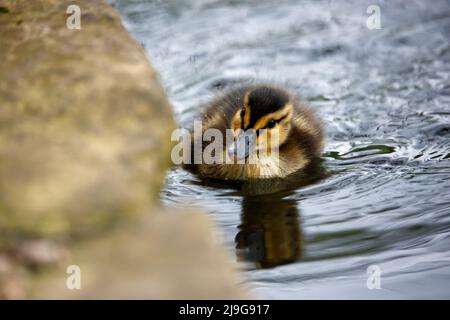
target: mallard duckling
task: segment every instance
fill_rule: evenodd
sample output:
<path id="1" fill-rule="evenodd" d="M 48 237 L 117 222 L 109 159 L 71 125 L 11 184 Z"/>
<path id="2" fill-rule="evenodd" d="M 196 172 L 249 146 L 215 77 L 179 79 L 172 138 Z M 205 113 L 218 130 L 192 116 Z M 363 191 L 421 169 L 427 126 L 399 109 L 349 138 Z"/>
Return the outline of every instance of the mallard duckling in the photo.
<path id="1" fill-rule="evenodd" d="M 281 88 L 270 85 L 249 85 L 229 90 L 211 101 L 206 107 L 201 119 L 203 132 L 209 129 L 217 129 L 226 137 L 226 131 L 232 132 L 234 138 L 231 142 L 224 138 L 219 151 L 219 158 L 225 160 L 218 163 L 208 164 L 204 162 L 189 166 L 201 176 L 207 178 L 234 180 L 247 180 L 267 178 L 284 178 L 307 167 L 313 159 L 320 157 L 323 145 L 324 131 L 321 122 L 314 116 L 313 112 L 294 95 Z M 205 151 L 209 143 L 193 138 L 191 148 L 197 143 L 201 145 L 201 152 Z"/>

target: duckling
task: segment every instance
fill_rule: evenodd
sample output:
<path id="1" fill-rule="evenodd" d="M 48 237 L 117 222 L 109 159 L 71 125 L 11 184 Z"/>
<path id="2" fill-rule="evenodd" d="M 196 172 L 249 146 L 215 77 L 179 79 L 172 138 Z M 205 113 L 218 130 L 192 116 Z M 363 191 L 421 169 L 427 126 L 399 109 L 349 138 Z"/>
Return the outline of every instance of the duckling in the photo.
<path id="1" fill-rule="evenodd" d="M 315 159 L 321 156 L 324 140 L 324 130 L 321 122 L 317 119 L 312 110 L 299 100 L 295 95 L 280 87 L 265 84 L 241 86 L 227 91 L 208 103 L 201 117 L 203 134 L 207 129 L 215 129 L 220 131 L 225 138 L 228 130 L 234 136 L 231 142 L 224 138 L 220 145 L 218 158 L 224 160 L 214 163 L 194 163 L 188 166 L 202 177 L 207 178 L 231 180 L 249 180 L 275 178 L 283 178 L 303 170 Z M 200 151 L 204 152 L 209 144 L 198 137 L 191 140 L 191 147 L 193 151 L 195 143 L 201 145 Z"/>

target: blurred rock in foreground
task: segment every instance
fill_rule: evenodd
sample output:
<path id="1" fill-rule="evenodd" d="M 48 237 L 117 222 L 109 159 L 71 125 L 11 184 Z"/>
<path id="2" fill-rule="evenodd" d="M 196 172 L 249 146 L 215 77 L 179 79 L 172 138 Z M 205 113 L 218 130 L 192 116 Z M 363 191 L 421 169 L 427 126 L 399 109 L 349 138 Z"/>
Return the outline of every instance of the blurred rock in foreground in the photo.
<path id="1" fill-rule="evenodd" d="M 67 275 L 65 267 L 57 268 L 35 284 L 32 296 L 39 298 L 97 298 L 116 299 L 137 298 L 160 299 L 216 299 L 243 298 L 244 294 L 237 289 L 239 284 L 236 275 L 232 271 L 232 266 L 225 251 L 219 246 L 211 231 L 212 226 L 203 213 L 190 210 L 176 211 L 172 209 L 165 209 L 154 215 L 145 217 L 140 223 L 124 227 L 103 238 L 82 244 L 74 253 L 68 264 L 80 266 L 81 290 L 68 290 L 66 286 Z"/>
<path id="2" fill-rule="evenodd" d="M 177 214 L 154 209 L 170 155 L 170 134 L 174 126 L 171 110 L 163 90 L 142 49 L 125 30 L 116 11 L 103 0 L 0 0 L 0 298 L 14 298 L 29 297 L 32 289 L 32 297 L 72 297 L 73 291 L 60 290 L 58 280 L 68 263 L 86 265 L 85 289 L 76 292 L 77 297 L 134 297 L 147 298 L 204 297 L 240 297 L 232 285 L 232 268 L 211 239 L 210 229 L 204 215 L 192 213 Z M 67 8 L 72 3 L 81 8 L 81 30 L 70 30 L 66 28 Z"/>
<path id="3" fill-rule="evenodd" d="M 10 233 L 52 237 L 70 234 L 94 232 L 116 220 L 132 216 L 148 206 L 153 199 L 149 195 L 156 195 L 169 159 L 169 133 L 174 127 L 170 107 L 154 72 L 149 66 L 143 51 L 123 28 L 116 12 L 102 1 L 21 0 L 17 1 L 0 0 L 0 40 L 0 177 L 0 244 Z M 81 30 L 66 29 L 67 9 L 69 4 L 78 4 L 81 9 Z"/>

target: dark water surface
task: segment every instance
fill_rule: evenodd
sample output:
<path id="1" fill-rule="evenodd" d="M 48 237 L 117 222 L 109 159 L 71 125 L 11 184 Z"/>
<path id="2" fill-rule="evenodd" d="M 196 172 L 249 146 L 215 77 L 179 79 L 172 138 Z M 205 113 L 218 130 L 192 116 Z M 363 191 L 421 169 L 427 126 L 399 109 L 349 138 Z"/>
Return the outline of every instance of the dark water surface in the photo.
<path id="1" fill-rule="evenodd" d="M 206 184 L 190 173 L 178 167 L 169 171 L 166 185 L 161 194 L 163 203 L 176 206 L 195 205 L 206 207 L 218 225 L 225 242 L 244 268 L 253 294 L 266 298 L 450 298 L 450 1 L 436 1 L 255 1 L 175 1 L 115 0 L 127 28 L 145 47 L 172 101 L 180 125 L 187 127 L 198 113 L 198 105 L 231 84 L 255 78 L 283 83 L 309 101 L 326 123 L 328 135 L 323 165 L 331 175 L 319 180 L 305 180 L 297 185 L 260 196 L 253 190 L 237 190 L 231 186 Z M 369 30 L 366 26 L 366 8 L 370 3 L 381 6 L 381 30 Z M 372 264 L 381 268 L 381 290 L 368 290 L 366 268 Z"/>

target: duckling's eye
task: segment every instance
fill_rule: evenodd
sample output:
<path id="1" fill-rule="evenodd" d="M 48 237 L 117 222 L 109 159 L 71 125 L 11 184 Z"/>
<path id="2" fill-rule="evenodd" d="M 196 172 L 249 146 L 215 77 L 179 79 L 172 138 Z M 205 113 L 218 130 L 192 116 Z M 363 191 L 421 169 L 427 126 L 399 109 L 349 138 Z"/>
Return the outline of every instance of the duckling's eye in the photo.
<path id="1" fill-rule="evenodd" d="M 267 128 L 271 128 L 275 127 L 275 126 L 277 123 L 277 121 L 273 119 L 271 120 L 267 123 Z"/>

